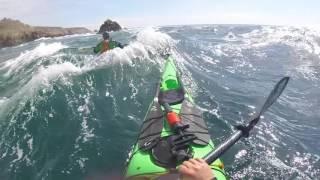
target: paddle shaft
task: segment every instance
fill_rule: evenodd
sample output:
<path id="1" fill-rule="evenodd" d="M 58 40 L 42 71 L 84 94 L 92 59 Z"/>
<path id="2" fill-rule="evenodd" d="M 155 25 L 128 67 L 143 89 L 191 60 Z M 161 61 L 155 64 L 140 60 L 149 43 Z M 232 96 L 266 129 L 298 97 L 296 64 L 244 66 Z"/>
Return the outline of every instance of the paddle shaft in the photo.
<path id="1" fill-rule="evenodd" d="M 276 84 L 274 88 L 269 95 L 266 101 L 262 107 L 256 118 L 252 119 L 249 123 L 248 125 L 242 126 L 236 126 L 238 130 L 238 131 L 233 134 L 233 135 L 220 145 L 213 151 L 208 154 L 204 157 L 204 160 L 209 164 L 213 163 L 216 160 L 223 154 L 232 146 L 242 137 L 248 137 L 250 132 L 253 128 L 259 121 L 260 120 L 260 116 L 274 103 L 282 93 L 285 88 L 286 87 L 289 80 L 289 77 L 284 77 Z"/>
<path id="2" fill-rule="evenodd" d="M 208 164 L 210 164 L 216 160 L 223 154 L 231 147 L 242 137 L 243 137 L 243 132 L 239 130 L 238 130 L 227 140 L 218 146 L 215 150 L 208 154 L 203 158 Z"/>

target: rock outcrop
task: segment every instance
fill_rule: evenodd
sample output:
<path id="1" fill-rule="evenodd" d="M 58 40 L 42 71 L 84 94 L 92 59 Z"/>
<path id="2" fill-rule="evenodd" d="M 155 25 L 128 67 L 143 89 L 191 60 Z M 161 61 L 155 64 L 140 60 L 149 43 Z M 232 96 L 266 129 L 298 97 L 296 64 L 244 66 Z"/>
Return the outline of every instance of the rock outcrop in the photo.
<path id="1" fill-rule="evenodd" d="M 107 32 L 114 31 L 118 31 L 122 29 L 120 25 L 115 21 L 113 21 L 109 19 L 107 19 L 100 27 L 99 31 L 97 32 L 100 34 L 107 31 Z"/>
<path id="2" fill-rule="evenodd" d="M 5 18 L 0 21 L 0 48 L 10 46 L 14 46 L 22 43 L 27 42 L 43 37 L 53 37 L 76 34 L 88 33 L 92 32 L 91 31 L 85 28 L 80 27 L 72 28 L 53 27 L 31 26 L 23 23 L 17 20 L 7 19 L 9 18 Z"/>

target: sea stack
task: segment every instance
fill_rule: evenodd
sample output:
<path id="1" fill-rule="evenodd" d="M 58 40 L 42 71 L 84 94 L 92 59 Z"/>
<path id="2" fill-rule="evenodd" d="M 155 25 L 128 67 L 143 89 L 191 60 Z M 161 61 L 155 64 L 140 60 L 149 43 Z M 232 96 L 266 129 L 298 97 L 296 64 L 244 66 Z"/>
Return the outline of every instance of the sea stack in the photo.
<path id="1" fill-rule="evenodd" d="M 100 27 L 99 32 L 98 30 L 98 34 L 102 34 L 104 32 L 118 31 L 122 29 L 120 25 L 115 21 L 113 21 L 109 19 L 107 19 Z"/>

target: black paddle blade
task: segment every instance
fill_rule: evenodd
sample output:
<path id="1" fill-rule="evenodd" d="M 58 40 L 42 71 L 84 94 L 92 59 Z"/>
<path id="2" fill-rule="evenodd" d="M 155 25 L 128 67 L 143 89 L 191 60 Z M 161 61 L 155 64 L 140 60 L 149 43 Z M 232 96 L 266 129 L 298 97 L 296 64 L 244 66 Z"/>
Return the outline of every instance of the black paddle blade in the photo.
<path id="1" fill-rule="evenodd" d="M 212 151 L 206 155 L 203 159 L 209 164 L 210 164 L 220 157 L 223 154 L 230 148 L 240 139 L 243 137 L 248 137 L 251 130 L 258 122 L 260 118 L 261 115 L 275 102 L 282 93 L 286 86 L 287 86 L 289 79 L 289 77 L 284 77 L 276 84 L 274 88 L 269 95 L 260 112 L 254 119 L 250 121 L 248 125 L 243 126 L 239 126 L 238 130 L 234 134 L 221 144 L 213 151 Z"/>
<path id="2" fill-rule="evenodd" d="M 266 101 L 261 109 L 261 110 L 257 117 L 261 116 L 278 98 L 282 93 L 283 91 L 286 87 L 290 78 L 288 77 L 284 77 L 276 84 L 274 88 L 269 95 Z"/>

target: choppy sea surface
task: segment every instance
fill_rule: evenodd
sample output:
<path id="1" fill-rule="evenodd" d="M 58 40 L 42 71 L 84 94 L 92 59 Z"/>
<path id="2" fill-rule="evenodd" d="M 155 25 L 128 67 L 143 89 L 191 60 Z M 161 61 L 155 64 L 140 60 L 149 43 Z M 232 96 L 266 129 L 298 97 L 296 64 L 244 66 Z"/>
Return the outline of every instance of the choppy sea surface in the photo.
<path id="1" fill-rule="evenodd" d="M 193 96 L 197 105 L 202 109 L 212 137 L 217 145 L 235 131 L 233 125 L 247 122 L 259 109 L 276 82 L 284 76 L 290 76 L 291 80 L 283 94 L 264 116 L 249 138 L 239 142 L 222 157 L 228 176 L 232 179 L 319 179 L 320 173 L 320 31 L 315 29 L 278 26 L 221 25 L 196 25 L 194 26 L 178 26 L 137 29 L 132 29 L 111 33 L 112 38 L 128 45 L 123 49 L 117 48 L 100 55 L 93 54 L 92 49 L 101 39 L 100 35 L 91 34 L 67 36 L 55 38 L 44 38 L 14 47 L 0 49 L 0 180 L 31 180 L 46 179 L 50 180 L 107 179 L 122 174 L 129 151 L 136 139 L 145 114 L 152 99 L 164 64 L 163 53 L 170 52 L 176 60 L 186 88 Z"/>

